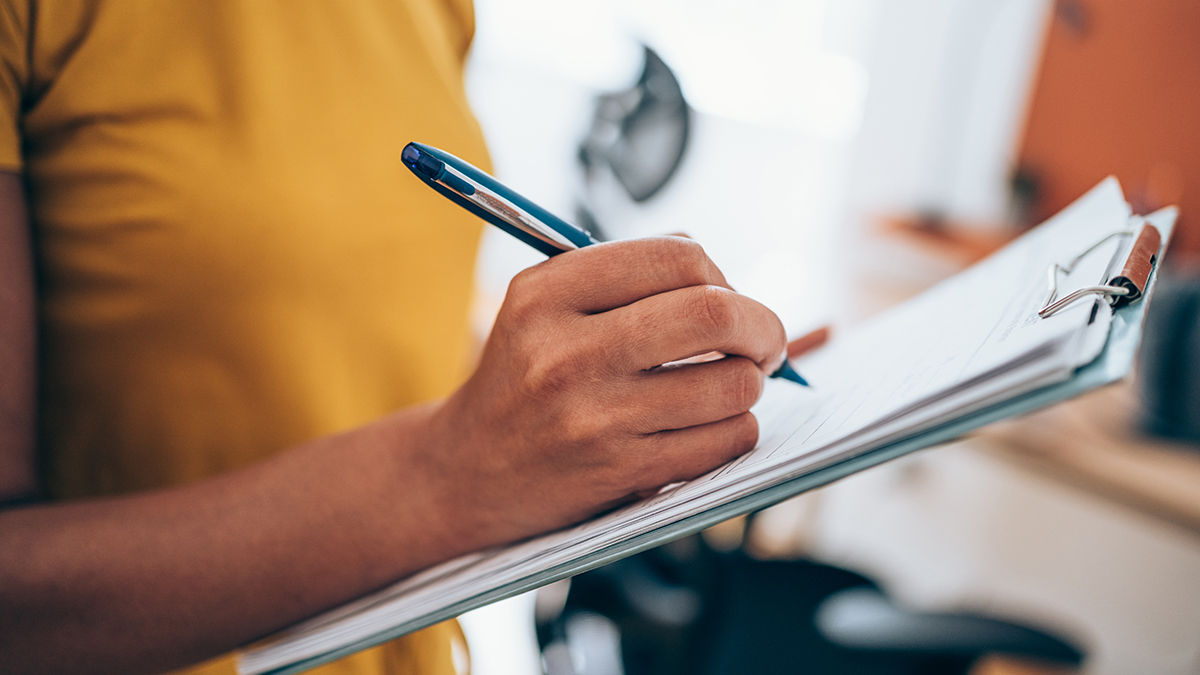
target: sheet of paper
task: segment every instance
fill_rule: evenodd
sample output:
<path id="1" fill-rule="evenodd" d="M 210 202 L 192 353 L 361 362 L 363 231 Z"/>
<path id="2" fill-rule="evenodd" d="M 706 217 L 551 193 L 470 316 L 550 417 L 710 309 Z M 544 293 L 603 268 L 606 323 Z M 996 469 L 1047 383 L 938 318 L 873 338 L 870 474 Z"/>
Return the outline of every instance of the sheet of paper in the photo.
<path id="1" fill-rule="evenodd" d="M 1070 377 L 1074 371 L 1094 358 L 1103 347 L 1111 316 L 1107 303 L 1084 300 L 1045 320 L 1036 315 L 1047 298 L 1047 271 L 1053 263 L 1066 264 L 1082 249 L 1128 226 L 1130 213 L 1118 186 L 1111 178 L 1054 218 L 995 255 L 916 298 L 860 326 L 796 365 L 813 384 L 811 390 L 772 380 L 754 411 L 760 422 L 760 444 L 748 454 L 694 481 L 669 487 L 649 499 L 567 529 L 513 545 L 452 561 L 335 611 L 296 626 L 271 643 L 244 652 L 238 669 L 247 674 L 261 673 L 350 644 L 370 642 L 371 636 L 396 626 L 420 627 L 423 617 L 486 592 L 612 547 L 636 536 L 848 457 L 917 433 L 985 406 Z M 1115 239 L 1080 261 L 1071 275 L 1060 279 L 1060 293 L 1101 282 L 1122 241 Z"/>

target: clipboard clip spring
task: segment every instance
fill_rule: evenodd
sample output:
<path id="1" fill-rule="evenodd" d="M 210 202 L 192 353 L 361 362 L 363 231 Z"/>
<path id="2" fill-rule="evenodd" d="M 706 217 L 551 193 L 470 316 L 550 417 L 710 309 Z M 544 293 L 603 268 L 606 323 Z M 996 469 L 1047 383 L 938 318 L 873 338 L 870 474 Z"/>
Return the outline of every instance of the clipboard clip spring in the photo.
<path id="1" fill-rule="evenodd" d="M 1135 301 L 1141 297 L 1156 262 L 1161 243 L 1161 235 L 1153 225 L 1146 223 L 1138 230 L 1134 229 L 1115 232 L 1103 238 L 1081 253 L 1065 266 L 1055 263 L 1048 269 L 1049 293 L 1043 306 L 1038 312 L 1039 317 L 1048 318 L 1081 298 L 1094 295 L 1107 297 L 1113 306 L 1120 306 Z M 1071 273 L 1080 260 L 1110 240 L 1119 237 L 1128 237 L 1137 236 L 1117 274 L 1111 277 L 1106 284 L 1084 287 L 1056 300 L 1059 275 Z"/>

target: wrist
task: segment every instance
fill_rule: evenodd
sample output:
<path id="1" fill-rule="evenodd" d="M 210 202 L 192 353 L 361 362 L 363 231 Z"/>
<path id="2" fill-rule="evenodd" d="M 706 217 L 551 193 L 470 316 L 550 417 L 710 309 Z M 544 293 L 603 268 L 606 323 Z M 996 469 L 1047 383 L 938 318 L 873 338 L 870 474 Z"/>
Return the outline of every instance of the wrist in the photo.
<path id="1" fill-rule="evenodd" d="M 390 481 L 394 487 L 391 494 L 395 529 L 419 533 L 413 542 L 415 553 L 422 562 L 421 569 L 492 544 L 484 535 L 488 527 L 479 521 L 482 513 L 469 501 L 466 472 L 453 464 L 455 440 L 453 432 L 453 416 L 447 412 L 449 401 L 442 400 L 413 407 L 384 420 L 388 428 L 388 439 L 384 446 L 389 459 Z"/>

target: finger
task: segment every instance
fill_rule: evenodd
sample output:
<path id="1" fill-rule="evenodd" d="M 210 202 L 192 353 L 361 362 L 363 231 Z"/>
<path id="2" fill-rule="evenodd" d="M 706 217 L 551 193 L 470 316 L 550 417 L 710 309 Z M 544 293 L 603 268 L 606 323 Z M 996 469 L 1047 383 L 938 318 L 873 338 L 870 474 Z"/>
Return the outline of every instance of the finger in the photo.
<path id="1" fill-rule="evenodd" d="M 661 293 L 589 319 L 601 334 L 600 344 L 611 345 L 613 365 L 621 372 L 636 372 L 707 352 L 716 351 L 748 358 L 762 368 L 779 363 L 785 348 L 785 332 L 777 316 L 761 304 L 727 289 L 715 286 L 696 286 Z"/>
<path id="2" fill-rule="evenodd" d="M 637 488 L 644 491 L 671 483 L 692 479 L 710 471 L 753 449 L 758 439 L 758 424 L 753 414 L 748 412 L 715 422 L 683 429 L 659 432 L 643 438 L 643 461 L 640 473 L 643 478 Z"/>
<path id="3" fill-rule="evenodd" d="M 689 240 L 677 237 L 656 237 L 595 245 L 557 256 L 524 271 L 514 279 L 509 292 L 529 290 L 548 301 L 581 313 L 594 314 L 625 306 L 649 296 L 685 287 L 703 285 L 728 286 L 724 276 L 699 245 Z"/>
<path id="4" fill-rule="evenodd" d="M 622 406 L 633 423 L 631 429 L 638 433 L 647 434 L 708 424 L 746 412 L 756 403 L 762 392 L 764 374 L 755 363 L 743 357 L 727 357 L 718 361 L 639 373 L 630 387 L 625 390 Z"/>
<path id="5" fill-rule="evenodd" d="M 789 342 L 787 346 L 787 354 L 788 358 L 795 358 L 824 344 L 828 341 L 830 334 L 830 330 L 829 326 L 824 326 L 796 339 Z"/>

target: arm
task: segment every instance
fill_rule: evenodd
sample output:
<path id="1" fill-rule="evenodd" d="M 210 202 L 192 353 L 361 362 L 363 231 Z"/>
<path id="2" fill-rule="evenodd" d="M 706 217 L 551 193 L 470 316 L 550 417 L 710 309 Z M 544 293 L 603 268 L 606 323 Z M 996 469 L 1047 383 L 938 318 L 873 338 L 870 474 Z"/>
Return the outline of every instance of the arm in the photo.
<path id="1" fill-rule="evenodd" d="M 776 368 L 784 348 L 783 329 L 770 311 L 732 291 L 696 244 L 662 239 L 597 246 L 550 260 L 515 280 L 476 374 L 446 402 L 407 409 L 358 430 L 306 444 L 251 468 L 187 486 L 118 498 L 10 507 L 0 512 L 0 672 L 156 672 L 207 658 L 452 556 L 569 524 L 658 485 L 699 474 L 753 446 L 758 430 L 748 410 L 760 391 L 763 374 Z M 29 265 L 0 267 L 5 302 L 0 324 L 23 323 L 5 334 L 0 394 L 15 423 L 5 422 L 0 464 L 8 499 L 28 492 L 33 484 L 32 293 Z M 4 250 L 28 251 L 19 183 L 14 176 L 3 195 Z M 659 363 L 717 349 L 740 357 L 674 370 L 649 370 Z"/>

